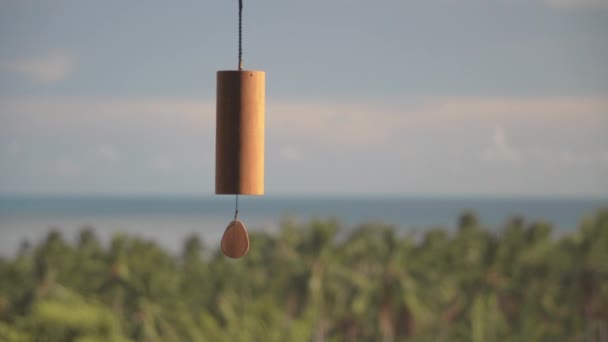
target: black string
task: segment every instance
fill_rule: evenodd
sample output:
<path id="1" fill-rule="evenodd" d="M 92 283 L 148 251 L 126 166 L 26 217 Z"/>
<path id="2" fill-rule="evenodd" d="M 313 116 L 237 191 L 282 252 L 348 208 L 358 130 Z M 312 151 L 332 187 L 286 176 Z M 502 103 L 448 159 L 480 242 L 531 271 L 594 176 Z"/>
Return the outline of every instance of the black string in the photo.
<path id="1" fill-rule="evenodd" d="M 242 50 L 242 18 L 243 0 L 239 0 L 239 19 L 238 40 L 238 70 L 242 70 L 243 69 Z"/>
<path id="2" fill-rule="evenodd" d="M 239 4 L 238 37 L 238 70 L 242 70 L 243 68 L 242 51 L 242 18 L 243 0 L 239 0 Z M 238 216 L 238 194 L 236 194 L 235 205 L 235 211 L 234 220 L 237 220 Z"/>
<path id="3" fill-rule="evenodd" d="M 238 215 L 238 194 L 236 194 L 236 199 L 235 212 L 234 219 L 236 222 Z"/>

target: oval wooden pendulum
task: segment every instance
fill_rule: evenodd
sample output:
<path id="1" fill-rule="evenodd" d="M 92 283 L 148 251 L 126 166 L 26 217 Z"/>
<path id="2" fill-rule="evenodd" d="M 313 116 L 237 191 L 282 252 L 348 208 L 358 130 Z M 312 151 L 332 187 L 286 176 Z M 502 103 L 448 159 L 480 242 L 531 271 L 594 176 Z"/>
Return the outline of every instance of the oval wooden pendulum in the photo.
<path id="1" fill-rule="evenodd" d="M 224 233 L 222 238 L 221 245 L 222 252 L 227 256 L 233 258 L 239 258 L 247 254 L 249 247 L 249 240 L 247 232 L 245 227 L 243 223 L 238 220 L 234 220 L 229 224 Z"/>
<path id="2" fill-rule="evenodd" d="M 264 139 L 265 75 L 264 71 L 231 70 L 229 71 L 218 71 L 217 76 L 216 148 L 215 194 L 250 195 L 264 195 Z M 229 257 L 239 258 L 245 255 L 249 248 L 249 241 L 247 232 L 243 223 L 237 220 L 235 214 L 235 220 L 230 223 L 226 229 L 222 238 L 221 247 L 224 254 Z"/>

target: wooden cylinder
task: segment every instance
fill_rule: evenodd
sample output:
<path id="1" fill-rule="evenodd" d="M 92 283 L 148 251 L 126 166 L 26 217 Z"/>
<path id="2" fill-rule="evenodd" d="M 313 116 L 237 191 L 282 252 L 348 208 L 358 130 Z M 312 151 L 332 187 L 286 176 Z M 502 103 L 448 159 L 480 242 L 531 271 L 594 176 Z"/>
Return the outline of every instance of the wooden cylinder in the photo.
<path id="1" fill-rule="evenodd" d="M 264 137 L 265 115 L 265 75 L 263 71 L 230 70 L 217 72 L 216 140 L 216 161 L 215 194 L 225 194 L 264 195 Z"/>

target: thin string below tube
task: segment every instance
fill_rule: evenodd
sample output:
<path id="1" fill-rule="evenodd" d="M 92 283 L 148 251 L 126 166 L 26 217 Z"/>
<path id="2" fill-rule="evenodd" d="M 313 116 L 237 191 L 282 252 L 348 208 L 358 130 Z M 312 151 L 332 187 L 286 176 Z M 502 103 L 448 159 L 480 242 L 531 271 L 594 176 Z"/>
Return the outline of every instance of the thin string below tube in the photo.
<path id="1" fill-rule="evenodd" d="M 243 0 L 239 0 L 239 6 L 238 29 L 238 69 L 239 71 L 243 69 L 242 50 L 242 18 Z M 238 216 L 238 194 L 236 194 L 235 212 L 234 219 L 235 220 L 237 220 Z"/>
<path id="2" fill-rule="evenodd" d="M 239 0 L 239 4 L 238 25 L 238 69 L 239 71 L 243 69 L 242 50 L 242 18 L 243 0 Z M 235 203 L 235 211 L 234 220 L 237 220 L 238 216 L 238 194 L 236 194 Z"/>
<path id="3" fill-rule="evenodd" d="M 234 220 L 236 221 L 238 217 L 238 202 L 239 204 L 238 199 L 239 199 L 238 194 L 236 194 L 236 198 L 235 211 Z"/>

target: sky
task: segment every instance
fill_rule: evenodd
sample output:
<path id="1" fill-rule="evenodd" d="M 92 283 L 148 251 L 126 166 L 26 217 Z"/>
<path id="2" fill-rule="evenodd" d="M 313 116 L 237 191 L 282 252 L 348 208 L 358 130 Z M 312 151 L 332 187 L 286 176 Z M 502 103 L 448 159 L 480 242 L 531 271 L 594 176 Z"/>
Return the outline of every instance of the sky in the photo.
<path id="1" fill-rule="evenodd" d="M 608 0 L 373 0 L 244 1 L 243 27 L 244 68 L 266 71 L 266 193 L 281 195 L 405 195 L 608 196 Z M 237 1 L 66 1 L 0 0 L 0 194 L 26 194 L 211 195 L 214 189 L 215 71 L 237 68 Z"/>

